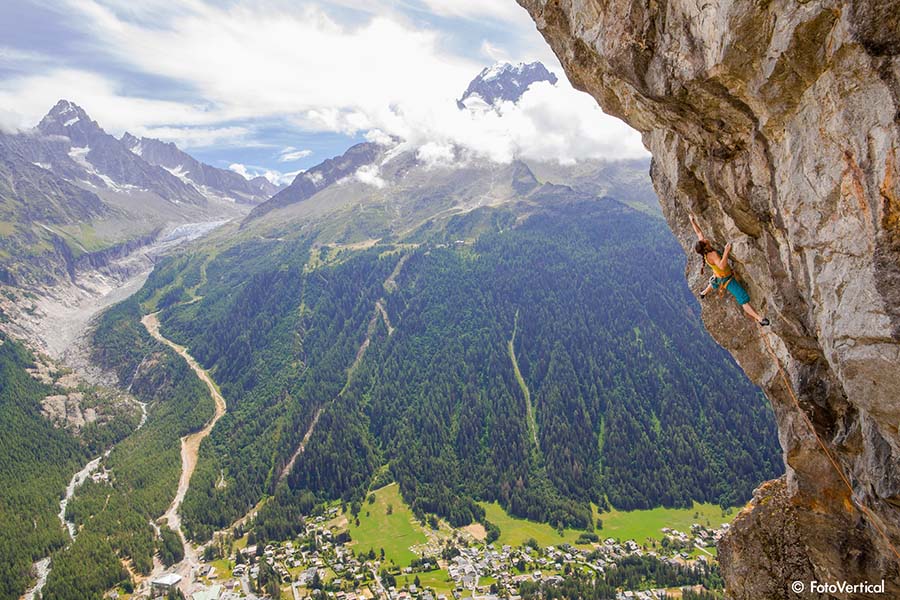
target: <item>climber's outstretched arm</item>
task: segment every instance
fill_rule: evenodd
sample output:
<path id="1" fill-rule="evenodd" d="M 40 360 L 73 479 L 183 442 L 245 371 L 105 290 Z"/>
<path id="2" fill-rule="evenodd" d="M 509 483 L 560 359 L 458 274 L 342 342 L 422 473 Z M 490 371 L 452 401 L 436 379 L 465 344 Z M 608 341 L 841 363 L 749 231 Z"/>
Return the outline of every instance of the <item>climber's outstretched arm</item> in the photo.
<path id="1" fill-rule="evenodd" d="M 695 233 L 699 241 L 703 241 L 706 239 L 694 215 L 690 213 L 690 222 Z"/>

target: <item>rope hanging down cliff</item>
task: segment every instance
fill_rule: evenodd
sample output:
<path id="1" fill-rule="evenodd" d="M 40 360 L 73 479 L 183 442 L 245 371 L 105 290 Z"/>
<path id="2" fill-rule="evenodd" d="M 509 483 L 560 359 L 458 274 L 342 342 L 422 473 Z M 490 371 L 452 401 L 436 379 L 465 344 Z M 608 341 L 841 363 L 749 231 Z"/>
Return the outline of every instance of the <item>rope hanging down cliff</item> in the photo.
<path id="1" fill-rule="evenodd" d="M 768 352 L 772 358 L 780 374 L 785 387 L 799 413 L 803 418 L 818 444 L 840 478 L 848 489 L 850 499 L 868 518 L 871 525 L 881 536 L 895 556 L 900 565 L 900 553 L 884 530 L 879 526 L 872 513 L 861 500 L 855 497 L 853 487 L 840 465 L 818 434 L 812 422 L 807 414 L 801 407 L 783 367 L 772 346 L 765 331 L 761 329 L 760 333 Z"/>

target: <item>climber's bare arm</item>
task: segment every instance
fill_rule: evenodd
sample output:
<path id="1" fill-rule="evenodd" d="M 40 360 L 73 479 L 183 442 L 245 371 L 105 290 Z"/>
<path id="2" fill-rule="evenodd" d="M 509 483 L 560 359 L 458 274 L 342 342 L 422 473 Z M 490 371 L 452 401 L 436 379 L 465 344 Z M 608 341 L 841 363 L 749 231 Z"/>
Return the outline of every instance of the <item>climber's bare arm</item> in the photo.
<path id="1" fill-rule="evenodd" d="M 718 268 L 725 270 L 728 266 L 728 260 L 732 246 L 731 242 L 728 242 L 726 245 L 722 254 L 717 261 Z"/>
<path id="2" fill-rule="evenodd" d="M 690 213 L 690 222 L 695 233 L 699 241 L 703 241 L 706 239 L 694 215 Z"/>

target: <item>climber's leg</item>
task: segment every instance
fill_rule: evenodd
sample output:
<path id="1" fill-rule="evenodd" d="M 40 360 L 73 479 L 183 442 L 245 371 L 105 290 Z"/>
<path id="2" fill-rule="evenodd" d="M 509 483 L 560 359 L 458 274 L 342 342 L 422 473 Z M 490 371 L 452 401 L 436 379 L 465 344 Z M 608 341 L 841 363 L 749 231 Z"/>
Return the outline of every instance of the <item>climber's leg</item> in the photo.
<path id="1" fill-rule="evenodd" d="M 757 313 L 750 304 L 750 299 L 749 295 L 743 287 L 736 280 L 732 279 L 727 288 L 741 306 L 744 312 L 760 325 L 765 326 L 769 325 L 769 321 Z"/>

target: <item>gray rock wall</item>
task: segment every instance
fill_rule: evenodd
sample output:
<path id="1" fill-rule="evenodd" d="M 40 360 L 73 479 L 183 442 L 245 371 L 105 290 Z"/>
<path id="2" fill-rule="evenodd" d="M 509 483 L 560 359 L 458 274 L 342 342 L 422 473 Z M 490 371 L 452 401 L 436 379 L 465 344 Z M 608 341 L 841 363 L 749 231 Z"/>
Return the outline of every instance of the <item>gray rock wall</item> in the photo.
<path id="1" fill-rule="evenodd" d="M 651 172 L 666 218 L 688 253 L 693 241 L 687 214 L 695 212 L 709 237 L 721 245 L 732 240 L 735 269 L 757 307 L 774 322 L 768 339 L 800 401 L 795 405 L 758 330 L 729 298 L 704 302 L 703 318 L 708 329 L 765 391 L 773 405 L 786 465 L 783 487 L 766 486 L 737 521 L 719 556 L 731 595 L 736 598 L 790 598 L 791 569 L 774 570 L 779 553 L 808 568 L 818 581 L 887 581 L 887 597 L 900 597 L 899 559 L 892 547 L 900 545 L 900 127 L 900 5 L 893 0 L 844 2 L 820 0 L 520 0 L 554 50 L 573 84 L 593 95 L 605 110 L 637 128 L 654 157 Z M 775 499 L 790 510 L 792 526 L 787 533 L 761 507 Z M 699 257 L 691 253 L 687 275 L 693 288 L 702 286 Z M 851 492 L 815 437 L 821 439 L 851 484 Z"/>

